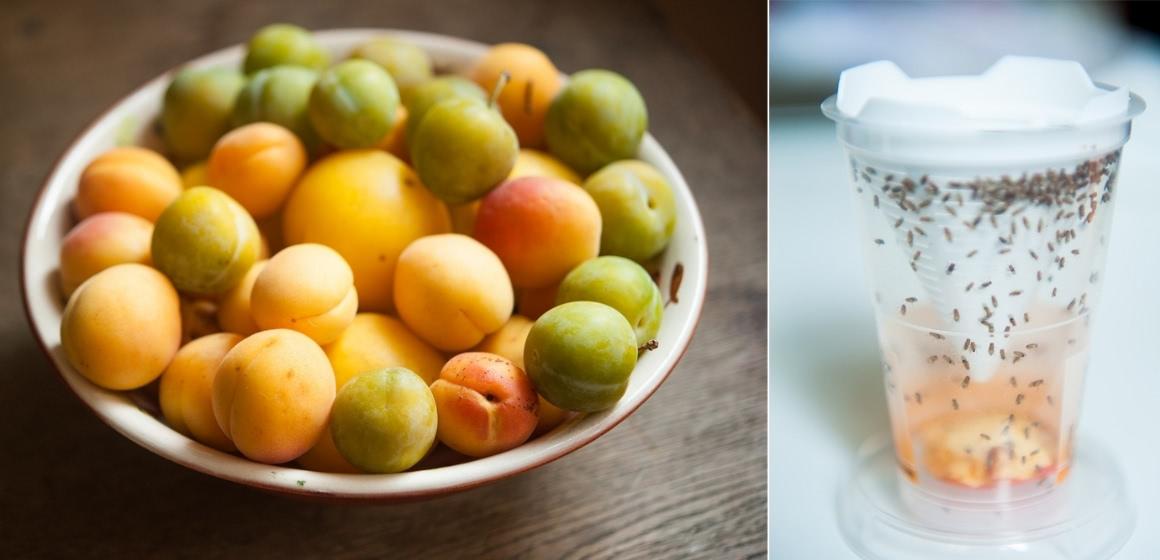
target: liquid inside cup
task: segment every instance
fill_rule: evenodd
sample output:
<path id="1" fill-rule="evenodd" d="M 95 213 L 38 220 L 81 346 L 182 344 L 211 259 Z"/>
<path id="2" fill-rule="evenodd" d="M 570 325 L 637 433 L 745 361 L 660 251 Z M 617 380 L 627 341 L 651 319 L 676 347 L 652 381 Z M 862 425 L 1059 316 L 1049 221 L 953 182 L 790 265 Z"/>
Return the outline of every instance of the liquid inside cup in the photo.
<path id="1" fill-rule="evenodd" d="M 901 473 L 921 490 L 942 498 L 974 502 L 1005 502 L 1044 494 L 1066 479 L 1071 461 L 1089 346 L 1092 311 L 1096 307 L 1114 200 L 1120 150 L 1116 149 L 1082 158 L 1024 168 L 925 167 L 851 155 L 852 187 L 864 230 L 863 242 L 873 288 L 893 437 Z"/>

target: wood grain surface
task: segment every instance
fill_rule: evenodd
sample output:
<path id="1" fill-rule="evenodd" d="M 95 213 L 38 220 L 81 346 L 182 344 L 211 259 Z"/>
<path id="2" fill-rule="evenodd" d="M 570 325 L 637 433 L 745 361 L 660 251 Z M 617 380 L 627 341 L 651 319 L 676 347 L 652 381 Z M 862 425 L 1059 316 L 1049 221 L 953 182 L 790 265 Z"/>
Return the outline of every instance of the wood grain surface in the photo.
<path id="1" fill-rule="evenodd" d="M 0 339 L 0 558 L 57 557 L 597 558 L 750 558 L 766 554 L 766 209 L 764 127 L 706 63 L 667 32 L 663 13 L 637 2 L 421 2 L 391 1 L 282 3 L 209 1 L 67 2 L 17 0 L 0 6 L 0 225 L 3 264 Z M 426 502 L 367 506 L 320 504 L 273 496 L 196 473 L 140 449 L 100 422 L 63 386 L 31 336 L 20 302 L 18 275 L 19 242 L 34 195 L 56 159 L 85 125 L 131 89 L 184 60 L 246 39 L 257 26 L 287 20 L 312 28 L 389 27 L 425 30 L 492 42 L 515 40 L 539 45 L 567 72 L 600 65 L 626 74 L 637 84 L 649 104 L 651 131 L 670 152 L 697 196 L 707 228 L 712 268 L 705 312 L 690 351 L 669 380 L 635 415 L 598 441 L 550 465 L 486 487 Z"/>

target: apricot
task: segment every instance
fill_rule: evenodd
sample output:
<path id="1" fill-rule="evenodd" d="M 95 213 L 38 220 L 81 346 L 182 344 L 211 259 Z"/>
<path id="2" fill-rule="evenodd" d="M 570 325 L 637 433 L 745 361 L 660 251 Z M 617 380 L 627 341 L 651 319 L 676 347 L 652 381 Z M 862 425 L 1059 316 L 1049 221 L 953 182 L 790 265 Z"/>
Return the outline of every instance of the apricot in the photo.
<path id="1" fill-rule="evenodd" d="M 395 123 L 391 130 L 375 147 L 386 151 L 404 161 L 408 160 L 409 155 L 406 138 L 406 132 L 408 116 L 408 112 L 405 106 L 399 105 L 396 111 L 396 116 Z"/>
<path id="2" fill-rule="evenodd" d="M 474 347 L 473 351 L 495 354 L 511 361 L 523 370 L 523 358 L 524 344 L 528 333 L 534 323 L 528 318 L 521 315 L 512 315 L 508 321 L 498 330 L 486 336 L 478 345 Z"/>
<path id="3" fill-rule="evenodd" d="M 529 318 L 519 315 L 513 315 L 501 329 L 489 335 L 473 350 L 477 352 L 484 352 L 498 355 L 509 360 L 522 370 L 524 369 L 524 350 L 527 337 L 534 323 Z M 533 434 L 539 434 L 549 431 L 564 421 L 571 413 L 552 404 L 540 396 L 538 400 L 538 407 L 537 412 L 538 420 Z"/>
<path id="4" fill-rule="evenodd" d="M 360 313 L 338 338 L 324 348 L 335 371 L 336 381 L 339 388 L 350 379 L 363 372 L 390 367 L 404 367 L 418 374 L 428 385 L 436 379 L 446 359 L 440 353 L 409 330 L 404 323 L 393 317 L 375 313 Z"/>
<path id="5" fill-rule="evenodd" d="M 242 454 L 251 460 L 272 464 L 284 463 L 302 455 L 316 443 L 324 430 L 336 395 L 333 371 L 322 349 L 310 338 L 296 331 L 285 329 L 275 329 L 257 333 L 244 339 L 226 354 L 219 365 L 213 384 L 212 407 L 217 423 Z"/>
<path id="6" fill-rule="evenodd" d="M 187 166 L 181 170 L 181 177 L 183 188 L 190 188 L 203 185 L 209 185 L 207 173 L 207 165 L 205 161 L 201 161 Z"/>
<path id="7" fill-rule="evenodd" d="M 222 359 L 244 337 L 230 333 L 217 333 L 195 339 L 180 348 L 161 377 L 159 397 L 160 405 L 165 420 L 175 430 L 211 447 L 229 452 L 237 449 L 217 424 L 212 405 L 213 383 Z"/>
<path id="8" fill-rule="evenodd" d="M 68 360 L 78 372 L 98 386 L 115 390 L 133 389 L 146 385 L 160 376 L 179 348 L 181 336 L 181 316 L 178 294 L 167 278 L 152 268 L 139 264 L 119 264 L 99 272 L 80 285 L 70 298 L 63 313 L 61 324 L 61 345 Z"/>
<path id="9" fill-rule="evenodd" d="M 581 185 L 583 180 L 578 175 L 564 164 L 549 154 L 537 150 L 524 148 L 518 152 L 515 164 L 508 176 L 508 180 L 530 176 L 550 177 L 564 180 L 574 184 Z M 449 207 L 454 232 L 469 235 L 473 234 L 476 217 L 480 203 L 479 199 L 460 205 L 454 205 Z"/>
<path id="10" fill-rule="evenodd" d="M 60 256 L 60 281 L 62 290 L 66 298 L 83 282 L 96 273 L 117 264 L 131 263 L 150 264 L 150 247 L 153 225 L 149 221 L 134 215 L 121 212 L 105 212 L 91 216 L 77 224 L 62 240 Z"/>
<path id="11" fill-rule="evenodd" d="M 523 370 L 507 359 L 497 355 L 483 352 L 468 352 L 453 357 L 443 368 L 438 379 L 431 386 L 439 417 L 437 434 L 440 441 L 457 452 L 474 457 L 484 457 L 514 448 L 527 440 L 533 432 L 537 423 L 538 398 L 534 386 Z"/>
<path id="12" fill-rule="evenodd" d="M 484 336 L 499 329 L 510 318 L 514 297 L 510 279 L 498 257 L 486 247 L 473 239 L 460 234 L 444 234 L 421 238 L 407 247 L 399 257 L 394 286 L 395 304 L 400 317 L 413 332 L 436 348 L 446 351 L 463 351 L 479 343 Z"/>
<path id="13" fill-rule="evenodd" d="M 292 131 L 275 124 L 259 122 L 237 128 L 223 136 L 214 146 L 209 157 L 207 171 L 209 184 L 231 196 L 256 219 L 265 218 L 275 213 L 281 206 L 307 165 L 307 152 L 301 141 Z"/>
<path id="14" fill-rule="evenodd" d="M 509 180 L 524 177 L 534 176 L 556 178 L 578 185 L 582 185 L 582 179 L 577 173 L 561 161 L 548 153 L 533 149 L 524 148 L 519 151 L 516 162 L 508 178 Z"/>
<path id="15" fill-rule="evenodd" d="M 82 172 L 74 205 L 78 218 L 83 219 L 96 213 L 117 211 L 133 214 L 154 222 L 161 213 L 182 191 L 183 187 L 181 178 L 175 167 L 159 154 L 147 149 L 135 147 L 120 147 L 107 151 L 92 161 Z"/>
<path id="16" fill-rule="evenodd" d="M 217 312 L 217 317 L 220 327 L 225 331 L 242 335 L 249 335 L 257 332 L 259 328 L 252 318 L 251 309 L 251 298 L 253 286 L 259 274 L 268 261 L 262 260 L 254 263 L 237 284 L 223 295 L 220 300 Z"/>
<path id="17" fill-rule="evenodd" d="M 223 192 L 209 187 L 194 187 L 183 192 L 158 218 L 154 228 L 151 246 L 151 255 L 154 266 L 167 275 L 177 288 L 188 294 L 217 295 L 234 286 L 258 258 L 261 248 L 260 236 L 256 224 L 244 208 Z"/>
<path id="18" fill-rule="evenodd" d="M 378 150 L 342 151 L 323 159 L 308 169 L 286 203 L 282 217 L 285 242 L 291 244 L 312 242 L 329 246 L 342 255 L 352 270 L 363 311 L 387 311 L 391 309 L 395 266 L 399 255 L 411 242 L 421 237 L 450 231 L 450 219 L 445 206 L 421 185 L 413 171 L 398 158 Z"/>
<path id="19" fill-rule="evenodd" d="M 313 447 L 297 459 L 297 463 L 307 469 L 319 472 L 354 474 L 362 473 L 363 471 L 351 464 L 340 452 L 334 442 L 329 422 L 321 435 Z"/>
<path id="20" fill-rule="evenodd" d="M 538 146 L 544 143 L 544 123 L 550 104 L 562 86 L 562 79 L 558 70 L 543 52 L 530 45 L 513 43 L 495 45 L 481 57 L 471 72 L 471 78 L 488 93 L 494 89 L 502 73 L 508 73 L 510 80 L 500 93 L 496 101 L 504 117 L 516 132 L 521 146 Z"/>
<path id="21" fill-rule="evenodd" d="M 427 385 L 418 375 L 405 368 L 388 368 L 360 374 L 346 383 L 338 393 L 331 418 L 330 431 L 337 449 L 351 464 L 365 471 L 375 473 L 393 473 L 408 469 L 424 457 L 435 442 L 438 419 L 435 402 Z"/>
<path id="22" fill-rule="evenodd" d="M 601 216 L 596 204 L 583 188 L 563 180 L 543 177 L 525 177 L 506 182 L 484 197 L 476 217 L 474 236 L 499 256 L 511 277 L 513 285 L 520 288 L 540 288 L 558 284 L 572 268 L 598 255 L 601 232 Z"/>
<path id="23" fill-rule="evenodd" d="M 358 295 L 353 283 L 353 274 L 346 262 L 337 252 L 323 245 L 310 243 L 289 246 L 273 256 L 258 274 L 251 292 L 250 308 L 255 324 L 262 329 L 286 328 L 301 332 L 320 344 L 326 344 L 335 340 L 354 319 L 358 305 Z"/>
<path id="24" fill-rule="evenodd" d="M 532 435 L 538 435 L 546 433 L 552 430 L 561 424 L 574 414 L 572 412 L 559 407 L 550 402 L 541 395 L 538 395 L 538 414 L 537 425 Z"/>

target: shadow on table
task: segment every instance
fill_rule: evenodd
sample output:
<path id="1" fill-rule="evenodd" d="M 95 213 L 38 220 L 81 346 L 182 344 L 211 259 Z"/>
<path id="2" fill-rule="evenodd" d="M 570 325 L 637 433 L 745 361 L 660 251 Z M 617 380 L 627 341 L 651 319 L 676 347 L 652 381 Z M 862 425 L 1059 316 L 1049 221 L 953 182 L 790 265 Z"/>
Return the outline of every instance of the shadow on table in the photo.
<path id="1" fill-rule="evenodd" d="M 772 351 L 790 352 L 792 356 L 787 360 L 788 385 L 800 392 L 800 397 L 818 409 L 815 416 L 824 420 L 853 452 L 870 436 L 889 430 L 888 419 L 880 358 L 873 323 L 850 314 L 842 315 L 816 316 L 796 324 L 783 335 L 784 344 Z"/>

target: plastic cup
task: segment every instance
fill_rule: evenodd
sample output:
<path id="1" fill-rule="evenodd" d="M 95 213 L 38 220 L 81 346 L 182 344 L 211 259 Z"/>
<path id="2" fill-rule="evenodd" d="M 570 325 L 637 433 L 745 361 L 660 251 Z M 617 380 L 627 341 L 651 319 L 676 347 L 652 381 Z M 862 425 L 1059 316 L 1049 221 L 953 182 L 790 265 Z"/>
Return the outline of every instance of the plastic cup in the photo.
<path id="1" fill-rule="evenodd" d="M 1121 148 L 1129 138 L 1131 119 L 1143 109 L 1143 102 L 1133 95 L 1128 113 L 1121 118 L 1076 126 L 1026 130 L 945 130 L 860 122 L 837 112 L 833 96 L 822 105 L 823 112 L 837 123 L 837 132 L 849 155 L 851 183 L 873 292 L 894 446 L 900 471 L 916 488 L 937 498 L 971 502 L 1007 502 L 1040 495 L 1066 480 L 1072 460 L 1093 323 L 1116 194 Z"/>

